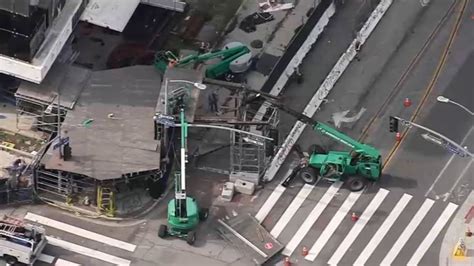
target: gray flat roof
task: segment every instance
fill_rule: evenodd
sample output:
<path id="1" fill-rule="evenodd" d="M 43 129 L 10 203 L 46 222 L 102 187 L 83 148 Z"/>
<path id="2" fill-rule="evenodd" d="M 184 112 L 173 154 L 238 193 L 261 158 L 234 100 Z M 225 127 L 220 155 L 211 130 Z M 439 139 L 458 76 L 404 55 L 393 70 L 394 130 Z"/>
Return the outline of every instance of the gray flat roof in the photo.
<path id="1" fill-rule="evenodd" d="M 65 108 L 72 109 L 82 91 L 86 85 L 91 74 L 90 70 L 80 67 L 59 63 L 55 63 L 41 84 L 37 84 L 29 81 L 22 81 L 15 95 L 19 99 L 31 101 L 46 105 L 52 104 L 57 104 L 58 89 L 59 89 L 60 99 L 60 105 Z"/>
<path id="2" fill-rule="evenodd" d="M 160 93 L 161 75 L 151 66 L 133 66 L 124 68 L 93 72 L 86 86 L 82 92 L 73 110 L 68 112 L 62 127 L 62 132 L 68 131 L 64 135 L 69 136 L 72 153 L 72 159 L 68 161 L 58 160 L 57 156 L 53 156 L 54 150 L 50 147 L 42 161 L 46 168 L 72 172 L 88 176 L 99 180 L 116 179 L 126 174 L 152 170 L 160 168 L 160 143 L 154 139 L 154 126 L 153 117 L 155 113 L 156 102 Z M 87 128 L 81 125 L 86 119 L 93 119 L 91 126 Z M 113 113 L 112 119 L 108 116 Z"/>

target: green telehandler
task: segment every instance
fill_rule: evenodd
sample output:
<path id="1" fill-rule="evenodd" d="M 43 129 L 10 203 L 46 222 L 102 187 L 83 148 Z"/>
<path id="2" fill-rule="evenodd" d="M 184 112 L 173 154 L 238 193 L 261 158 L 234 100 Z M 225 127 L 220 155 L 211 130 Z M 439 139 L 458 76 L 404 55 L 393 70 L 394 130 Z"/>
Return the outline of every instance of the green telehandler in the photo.
<path id="1" fill-rule="evenodd" d="M 187 196 L 186 191 L 186 177 L 185 179 L 187 156 L 186 152 L 187 148 L 187 123 L 185 119 L 184 107 L 181 107 L 180 112 L 181 133 L 180 164 L 180 172 L 175 173 L 175 198 L 169 201 L 167 216 L 168 226 L 163 224 L 159 226 L 158 234 L 160 238 L 165 238 L 168 236 L 173 236 L 186 239 L 186 241 L 189 245 L 193 245 L 196 239 L 196 234 L 195 230 L 199 223 L 208 217 L 208 210 L 203 208 L 199 208 L 197 201 L 194 198 Z"/>
<path id="2" fill-rule="evenodd" d="M 352 151 L 327 151 L 319 145 L 314 144 L 309 147 L 309 158 L 307 158 L 297 167 L 297 171 L 293 171 L 294 177 L 298 173 L 304 182 L 310 184 L 315 184 L 318 179 L 322 178 L 332 182 L 344 180 L 351 191 L 359 191 L 365 188 L 367 181 L 376 181 L 381 177 L 382 163 L 380 151 L 371 146 L 357 141 L 326 124 L 317 121 L 307 116 L 289 108 L 280 103 L 276 102 L 272 99 L 261 94 L 256 94 L 255 98 L 250 100 L 251 101 L 262 96 L 274 106 L 313 128 L 313 130 L 329 137 L 350 147 Z"/>

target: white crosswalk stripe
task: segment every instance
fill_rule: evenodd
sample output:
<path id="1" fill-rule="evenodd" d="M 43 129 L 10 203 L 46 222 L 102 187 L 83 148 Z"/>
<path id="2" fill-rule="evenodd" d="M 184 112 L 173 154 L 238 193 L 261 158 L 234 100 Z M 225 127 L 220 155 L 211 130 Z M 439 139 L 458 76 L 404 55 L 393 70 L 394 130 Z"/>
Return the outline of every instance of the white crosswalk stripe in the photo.
<path id="1" fill-rule="evenodd" d="M 390 265 L 395 259 L 401 250 L 407 242 L 413 233 L 417 228 L 421 222 L 433 205 L 434 201 L 430 199 L 426 199 L 421 207 L 420 207 L 415 215 L 397 240 L 392 247 L 381 263 L 382 266 Z"/>
<path id="2" fill-rule="evenodd" d="M 74 226 L 58 221 L 42 216 L 32 213 L 28 212 L 24 218 L 33 222 L 38 223 L 70 233 L 99 242 L 115 247 L 126 250 L 132 252 L 135 250 L 136 246 L 132 244 L 112 238 Z"/>
<path id="3" fill-rule="evenodd" d="M 362 252 L 360 254 L 356 261 L 355 260 L 354 266 L 363 266 L 367 261 L 377 247 L 393 225 L 399 216 L 405 208 L 411 199 L 412 195 L 404 194 L 393 209 L 389 215 L 384 221 L 377 231 L 373 236 Z"/>
<path id="4" fill-rule="evenodd" d="M 351 192 L 347 198 L 333 217 L 325 229 L 314 244 L 309 251 L 309 255 L 304 258 L 307 260 L 314 261 L 330 238 L 336 230 L 344 218 L 358 199 L 362 193 L 362 191 L 357 192 Z"/>
<path id="5" fill-rule="evenodd" d="M 416 266 L 421 260 L 438 235 L 446 224 L 450 218 L 454 213 L 458 206 L 457 204 L 449 203 L 439 218 L 421 243 L 408 263 L 408 265 Z"/>
<path id="6" fill-rule="evenodd" d="M 330 257 L 326 263 L 330 265 L 340 265 L 342 260 L 351 260 L 355 252 L 349 253 L 357 243 L 358 239 L 367 225 L 378 226 L 372 230 L 377 229 L 360 253 L 356 254 L 354 262 L 350 265 L 361 266 L 365 265 L 374 254 L 385 254 L 380 265 L 391 265 L 403 259 L 399 255 L 406 244 L 412 240 L 423 239 L 415 253 L 411 254 L 409 265 L 418 265 L 425 254 L 433 244 L 442 230 L 456 211 L 458 206 L 452 203 L 448 204 L 437 220 L 430 218 L 425 218 L 434 205 L 435 201 L 427 198 L 421 200 L 413 201 L 413 196 L 405 193 L 395 203 L 387 200 L 390 191 L 381 187 L 374 196 L 360 192 L 353 192 L 348 195 L 335 214 L 331 215 L 331 219 L 316 240 L 307 238 L 310 231 L 337 194 L 342 185 L 342 181 L 331 185 L 313 208 L 309 214 L 298 211 L 309 202 L 308 197 L 315 190 L 315 186 L 305 184 L 296 195 L 292 194 L 287 194 L 290 190 L 279 185 L 267 199 L 257 214 L 260 221 L 264 220 L 272 211 L 280 199 L 288 199 L 288 195 L 292 196 L 292 201 L 272 228 L 267 228 L 275 238 L 280 238 L 283 232 L 288 229 L 295 229 L 296 233 L 292 234 L 290 241 L 281 243 L 285 246 L 281 254 L 290 257 L 303 241 L 314 241 L 308 253 L 304 258 L 309 261 Z M 327 245 L 333 236 L 339 234 L 342 222 L 362 195 L 371 198 L 357 222 L 354 223 L 348 232 L 341 232 L 345 236 L 342 241 L 338 242 L 336 247 Z M 390 241 L 391 246 L 386 250 L 376 251 L 382 248 L 381 244 L 402 214 L 412 217 L 406 224 L 400 224 L 404 229 L 395 241 Z M 390 209 L 390 213 L 385 218 L 381 217 L 373 218 L 383 204 Z M 425 232 L 418 229 L 420 225 L 432 227 L 428 235 L 421 235 Z M 301 220 L 303 214 L 305 219 L 301 225 L 292 223 L 293 220 Z M 407 209 L 409 202 L 419 207 Z M 435 203 L 445 206 L 441 201 Z"/>
<path id="7" fill-rule="evenodd" d="M 28 212 L 23 218 L 30 221 L 46 226 L 46 232 L 48 235 L 48 227 L 60 230 L 68 234 L 74 235 L 92 241 L 131 252 L 135 251 L 136 246 L 130 243 L 122 241 L 77 227 L 66 223 L 54 220 L 43 216 Z M 46 238 L 48 242 L 48 245 L 54 246 L 92 258 L 116 265 L 120 265 L 127 266 L 131 264 L 131 261 L 123 258 L 84 246 L 82 246 L 84 241 L 81 241 L 82 245 L 81 245 L 61 239 L 55 236 L 47 235 Z M 79 266 L 80 264 L 60 258 L 56 258 L 53 256 L 46 254 L 41 254 L 37 259 L 50 265 L 65 266 Z"/>
<path id="8" fill-rule="evenodd" d="M 72 262 L 62 259 L 58 259 L 54 265 L 57 266 L 80 266 L 81 264 L 76 263 Z"/>
<path id="9" fill-rule="evenodd" d="M 281 253 L 286 256 L 290 256 L 308 232 L 330 202 L 337 192 L 342 185 L 342 182 L 337 182 L 333 184 L 326 192 L 311 212 L 293 237 L 285 247 Z"/>
<path id="10" fill-rule="evenodd" d="M 379 190 L 359 219 L 336 250 L 333 255 L 328 262 L 331 265 L 337 265 L 340 261 L 349 248 L 361 232 L 372 216 L 382 203 L 389 192 L 388 190 L 384 189 L 379 189 Z"/>
<path id="11" fill-rule="evenodd" d="M 294 199 L 289 206 L 285 211 L 279 220 L 276 224 L 271 231 L 271 235 L 277 238 L 297 211 L 301 206 L 307 197 L 311 192 L 314 188 L 314 186 L 312 185 L 305 184 Z"/>
<path id="12" fill-rule="evenodd" d="M 266 217 L 279 199 L 283 193 L 283 192 L 287 189 L 281 185 L 279 185 L 272 191 L 271 195 L 267 199 L 258 212 L 255 216 L 255 217 L 261 224 Z"/>
<path id="13" fill-rule="evenodd" d="M 49 244 L 60 247 L 67 250 L 97 259 L 117 265 L 123 266 L 127 266 L 131 264 L 131 261 L 112 255 L 96 250 L 86 247 L 78 245 L 77 244 L 62 240 L 54 237 L 48 236 L 47 239 Z"/>
<path id="14" fill-rule="evenodd" d="M 40 256 L 38 256 L 38 260 L 44 262 L 49 263 L 47 264 L 52 264 L 55 258 L 55 257 L 45 254 L 40 254 Z"/>

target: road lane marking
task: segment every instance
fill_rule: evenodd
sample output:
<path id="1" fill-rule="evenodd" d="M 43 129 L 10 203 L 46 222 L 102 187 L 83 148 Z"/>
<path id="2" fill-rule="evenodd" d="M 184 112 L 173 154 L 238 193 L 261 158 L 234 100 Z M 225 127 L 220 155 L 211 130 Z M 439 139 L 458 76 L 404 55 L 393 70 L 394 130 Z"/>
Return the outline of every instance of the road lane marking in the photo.
<path id="1" fill-rule="evenodd" d="M 422 108 L 425 104 L 428 97 L 431 93 L 437 82 L 446 63 L 447 59 L 449 55 L 456 36 L 459 30 L 466 7 L 468 1 L 464 1 L 461 5 L 460 10 L 457 15 L 456 21 L 451 31 L 447 42 L 437 66 L 431 79 L 421 99 L 414 112 L 408 121 L 415 122 Z M 412 127 L 408 127 L 401 132 L 402 139 L 395 144 L 389 152 L 382 166 L 382 169 L 385 170 L 392 160 L 395 154 L 398 149 L 404 142 L 409 131 Z"/>
<path id="2" fill-rule="evenodd" d="M 305 256 L 305 260 L 314 261 L 324 247 L 327 242 L 332 235 L 350 210 L 362 193 L 362 191 L 357 192 L 351 192 L 344 202 L 338 210 L 320 236 L 314 244 L 309 251 L 309 255 Z"/>
<path id="3" fill-rule="evenodd" d="M 443 212 L 429 232 L 421 243 L 416 250 L 407 265 L 414 266 L 418 265 L 421 260 L 438 235 L 444 227 L 457 208 L 459 206 L 453 203 L 449 203 Z"/>
<path id="4" fill-rule="evenodd" d="M 434 201 L 430 199 L 425 199 L 424 203 L 413 217 L 409 224 L 405 228 L 405 229 L 394 244 L 381 263 L 382 266 L 389 265 L 393 262 L 399 253 L 411 236 L 431 208 L 434 203 Z"/>
<path id="5" fill-rule="evenodd" d="M 452 161 L 457 155 L 453 154 L 451 156 L 438 175 L 435 180 L 432 184 L 428 190 L 425 194 L 425 197 L 428 197 L 429 194 L 433 189 L 436 184 L 443 175 Z M 474 128 L 474 127 L 471 127 L 467 134 L 464 137 L 460 145 L 463 146 L 468 137 L 471 133 Z"/>
<path id="6" fill-rule="evenodd" d="M 332 184 L 319 201 L 308 216 L 295 234 L 289 242 L 285 247 L 281 253 L 286 256 L 290 256 L 308 232 L 330 202 L 340 188 L 344 182 L 337 182 Z"/>
<path id="7" fill-rule="evenodd" d="M 388 190 L 381 188 L 377 193 L 355 224 L 342 242 L 337 249 L 333 254 L 333 255 L 328 262 L 328 264 L 333 265 L 337 265 L 358 236 L 376 211 L 380 206 L 389 192 Z"/>
<path id="8" fill-rule="evenodd" d="M 81 264 L 76 263 L 69 261 L 61 259 L 58 259 L 54 265 L 57 266 L 81 266 Z"/>
<path id="9" fill-rule="evenodd" d="M 135 245 L 122 241 L 99 234 L 74 226 L 58 221 L 45 217 L 32 213 L 28 212 L 24 218 L 31 221 L 38 223 L 70 233 L 78 236 L 96 241 L 108 245 L 122 249 L 132 252 L 136 249 L 136 245 Z"/>
<path id="10" fill-rule="evenodd" d="M 294 199 L 273 228 L 270 233 L 273 237 L 277 238 L 297 211 L 301 206 L 307 197 L 311 192 L 314 188 L 316 186 L 305 184 Z"/>
<path id="11" fill-rule="evenodd" d="M 470 162 L 468 164 L 463 170 L 458 178 L 454 184 L 451 188 L 447 195 L 443 200 L 445 202 L 446 202 L 448 198 L 449 198 L 453 191 L 456 187 L 458 184 L 462 179 L 467 172 L 467 171 L 470 167 L 474 159 L 471 158 Z"/>
<path id="12" fill-rule="evenodd" d="M 38 258 L 38 260 L 49 264 L 52 264 L 55 258 L 56 257 L 45 254 L 40 254 Z"/>
<path id="13" fill-rule="evenodd" d="M 392 4 L 393 0 L 382 0 L 375 8 L 359 32 L 357 33 L 358 37 L 354 39 L 347 49 L 338 60 L 309 102 L 304 109 L 303 114 L 312 117 L 316 112 L 339 79 L 355 57 L 357 53 L 355 50 L 356 43 L 359 42 L 362 46 L 372 33 L 375 28 Z M 270 163 L 270 165 L 264 175 L 263 180 L 270 181 L 273 179 L 279 170 L 283 162 L 288 155 L 289 151 L 301 135 L 307 124 L 297 121 L 293 127 L 285 140 Z M 330 17 L 334 13 L 335 7 L 331 4 L 332 9 L 326 10 L 330 12 Z M 266 113 L 262 112 L 258 113 Z"/>
<path id="14" fill-rule="evenodd" d="M 116 265 L 125 266 L 129 266 L 131 263 L 131 261 L 118 257 L 102 252 L 82 246 L 69 242 L 51 236 L 47 236 L 48 244 L 50 244 L 70 251 L 100 260 L 111 263 Z"/>
<path id="15" fill-rule="evenodd" d="M 373 236 L 362 252 L 360 254 L 356 261 L 355 260 L 354 266 L 363 266 L 377 247 L 393 225 L 396 220 L 412 198 L 412 196 L 408 194 L 404 194 L 392 210 L 388 217 L 385 220 L 378 230 Z"/>
<path id="16" fill-rule="evenodd" d="M 256 219 L 261 223 L 262 223 L 281 196 L 286 189 L 286 188 L 279 184 L 272 192 L 255 216 Z"/>

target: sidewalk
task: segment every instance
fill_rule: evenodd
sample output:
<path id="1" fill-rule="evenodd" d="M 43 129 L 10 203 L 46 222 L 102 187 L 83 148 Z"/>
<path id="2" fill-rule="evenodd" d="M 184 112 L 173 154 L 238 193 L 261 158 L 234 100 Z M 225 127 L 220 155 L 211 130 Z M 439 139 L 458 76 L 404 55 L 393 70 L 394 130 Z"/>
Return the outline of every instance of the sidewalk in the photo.
<path id="1" fill-rule="evenodd" d="M 439 265 L 444 265 L 448 266 L 454 265 L 458 266 L 465 265 L 474 265 L 474 236 L 468 237 L 465 235 L 468 228 L 472 231 L 474 228 L 474 191 L 471 192 L 462 206 L 461 205 L 456 215 L 451 222 L 447 230 L 441 246 L 439 261 Z M 455 257 L 454 253 L 457 243 L 462 238 L 466 246 L 466 257 Z"/>
<path id="2" fill-rule="evenodd" d="M 283 55 L 288 45 L 294 36 L 297 29 L 305 23 L 308 19 L 307 13 L 316 7 L 319 1 L 296 1 L 294 8 L 288 10 L 272 12 L 271 13 L 275 19 L 264 24 L 256 25 L 256 32 L 247 33 L 240 29 L 237 24 L 234 30 L 224 37 L 222 44 L 237 41 L 247 45 L 251 50 L 253 56 L 262 60 L 268 60 L 265 64 L 269 66 L 269 69 L 275 65 L 279 57 Z M 261 88 L 267 79 L 269 73 L 262 73 L 256 70 L 249 70 L 246 74 L 247 83 L 250 87 L 257 90 Z M 253 13 L 260 11 L 256 0 L 246 0 L 240 11 L 237 15 L 237 20 L 239 24 L 244 18 Z M 251 42 L 255 40 L 260 40 L 264 44 L 262 48 L 255 48 L 251 46 Z M 289 3 L 292 1 L 285 1 Z"/>

